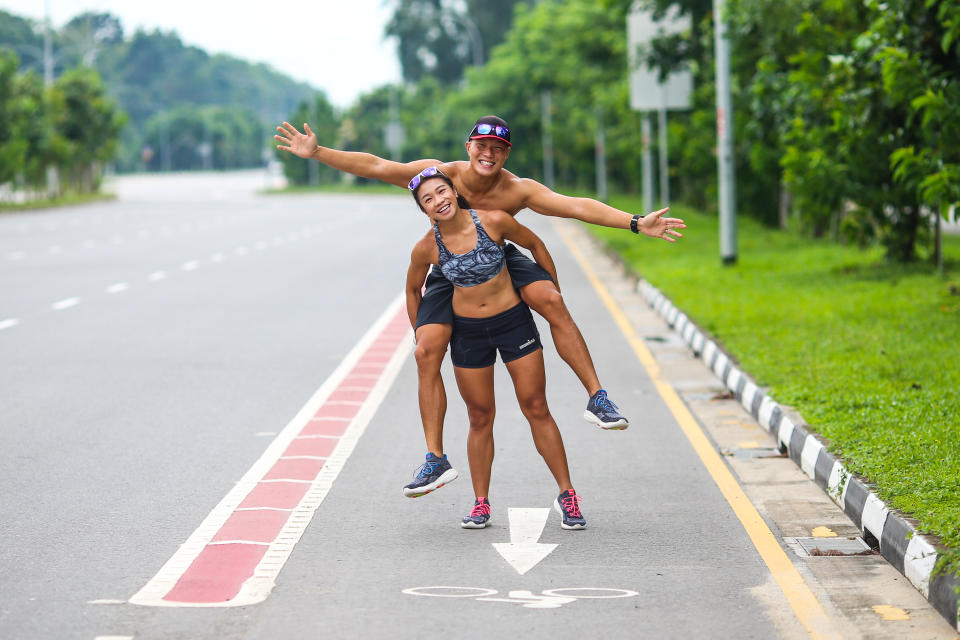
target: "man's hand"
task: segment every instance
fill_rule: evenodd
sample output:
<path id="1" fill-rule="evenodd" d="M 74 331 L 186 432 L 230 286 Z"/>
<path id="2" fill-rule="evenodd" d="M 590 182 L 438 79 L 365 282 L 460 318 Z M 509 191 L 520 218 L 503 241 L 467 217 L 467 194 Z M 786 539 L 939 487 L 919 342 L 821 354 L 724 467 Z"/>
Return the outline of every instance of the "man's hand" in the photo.
<path id="1" fill-rule="evenodd" d="M 305 134 L 299 132 L 294 126 L 287 122 L 283 122 L 283 125 L 277 127 L 278 134 L 274 136 L 274 139 L 285 144 L 277 144 L 277 149 L 288 151 L 302 158 L 308 158 L 312 157 L 317 148 L 317 138 L 307 123 L 304 122 Z"/>
<path id="2" fill-rule="evenodd" d="M 686 226 L 682 219 L 661 217 L 670 209 L 668 207 L 649 214 L 648 214 L 638 221 L 638 230 L 650 237 L 662 238 L 670 242 L 676 242 L 676 238 L 681 238 L 683 234 L 673 229 L 684 229 Z"/>

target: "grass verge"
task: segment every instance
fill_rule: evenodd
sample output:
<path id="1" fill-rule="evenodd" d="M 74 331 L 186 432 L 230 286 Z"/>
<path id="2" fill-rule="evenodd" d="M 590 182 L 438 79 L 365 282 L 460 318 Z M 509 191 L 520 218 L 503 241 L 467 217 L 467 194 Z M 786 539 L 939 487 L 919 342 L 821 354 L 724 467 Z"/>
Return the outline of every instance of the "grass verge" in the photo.
<path id="1" fill-rule="evenodd" d="M 20 203 L 14 203 L 0 202 L 0 213 L 42 209 L 91 203 L 116 199 L 116 195 L 109 193 L 93 193 L 91 194 L 74 194 L 62 196 L 57 198 Z"/>
<path id="2" fill-rule="evenodd" d="M 400 195 L 404 191 L 395 186 L 380 182 L 358 184 L 334 184 L 299 186 L 290 186 L 280 189 L 266 189 L 260 192 L 267 195 L 288 194 L 330 193 L 339 194 L 387 194 Z"/>
<path id="3" fill-rule="evenodd" d="M 918 519 L 921 529 L 939 536 L 952 552 L 945 554 L 937 568 L 960 575 L 960 289 L 960 236 L 945 236 L 943 244 L 945 272 L 941 277 L 930 265 L 893 265 L 885 262 L 881 248 L 862 250 L 766 228 L 745 217 L 738 218 L 739 260 L 735 266 L 720 266 L 717 218 L 683 207 L 673 207 L 672 216 L 684 218 L 689 227 L 677 245 L 637 238 L 620 230 L 593 228 L 593 232 L 619 253 L 634 270 L 658 288 L 703 328 L 719 340 L 758 384 L 767 388 L 776 401 L 794 407 L 829 443 L 830 451 L 842 457 L 847 468 L 875 484 L 878 495 L 889 505 Z M 637 198 L 614 198 L 611 204 L 626 211 L 642 209 Z"/>

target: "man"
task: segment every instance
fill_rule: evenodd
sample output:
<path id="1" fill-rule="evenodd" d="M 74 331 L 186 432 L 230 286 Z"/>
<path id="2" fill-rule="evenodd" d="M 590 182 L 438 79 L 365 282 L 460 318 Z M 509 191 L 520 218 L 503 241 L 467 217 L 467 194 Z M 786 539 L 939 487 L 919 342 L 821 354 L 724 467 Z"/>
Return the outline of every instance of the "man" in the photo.
<path id="1" fill-rule="evenodd" d="M 477 120 L 465 143 L 468 160 L 445 163 L 430 158 L 401 164 L 363 152 L 349 152 L 319 146 L 315 135 L 305 122 L 303 134 L 286 121 L 277 130 L 277 148 L 304 158 L 311 158 L 341 171 L 406 188 L 411 180 L 427 167 L 438 166 L 452 181 L 458 193 L 475 209 L 502 210 L 514 215 L 526 207 L 544 215 L 576 219 L 597 225 L 624 229 L 673 242 L 682 235 L 677 229 L 686 228 L 682 220 L 662 217 L 668 208 L 643 216 L 630 214 L 593 199 L 564 196 L 531 179 L 519 178 L 503 168 L 512 148 L 509 125 L 497 116 L 484 116 Z M 417 320 L 415 357 L 418 365 L 419 403 L 428 452 L 426 462 L 403 492 L 409 497 L 419 497 L 458 477 L 443 452 L 442 435 L 446 396 L 440 369 L 451 335 L 452 311 L 451 306 L 452 286 L 435 269 L 428 277 Z M 624 430 L 629 423 L 608 398 L 600 383 L 587 347 L 562 298 L 558 284 L 531 260 L 513 247 L 508 256 L 508 268 L 524 302 L 548 321 L 558 353 L 577 375 L 590 397 L 583 417 L 603 429 Z"/>

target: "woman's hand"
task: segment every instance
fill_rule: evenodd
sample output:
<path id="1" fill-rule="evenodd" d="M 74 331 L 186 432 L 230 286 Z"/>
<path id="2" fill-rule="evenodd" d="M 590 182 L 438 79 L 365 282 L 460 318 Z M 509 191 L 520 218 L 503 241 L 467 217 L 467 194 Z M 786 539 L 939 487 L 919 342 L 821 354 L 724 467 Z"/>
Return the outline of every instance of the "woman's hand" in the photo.
<path id="1" fill-rule="evenodd" d="M 283 122 L 283 125 L 277 127 L 278 134 L 274 136 L 274 139 L 285 144 L 277 144 L 277 149 L 288 151 L 301 158 L 311 158 L 314 154 L 317 148 L 317 138 L 307 123 L 304 123 L 305 133 L 300 133 L 294 126 L 287 122 Z"/>

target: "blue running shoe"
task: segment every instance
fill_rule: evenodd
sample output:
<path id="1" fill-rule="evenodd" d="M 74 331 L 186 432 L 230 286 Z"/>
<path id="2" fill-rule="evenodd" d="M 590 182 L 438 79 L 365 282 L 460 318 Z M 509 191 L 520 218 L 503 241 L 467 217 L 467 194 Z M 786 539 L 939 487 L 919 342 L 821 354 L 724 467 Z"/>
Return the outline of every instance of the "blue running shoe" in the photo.
<path id="1" fill-rule="evenodd" d="M 404 487 L 403 492 L 406 497 L 417 498 L 431 492 L 458 478 L 458 473 L 452 467 L 445 455 L 441 458 L 432 453 L 427 453 L 425 463 L 421 465 L 415 474 L 413 481 Z"/>
<path id="2" fill-rule="evenodd" d="M 462 518 L 461 524 L 461 528 L 477 529 L 486 527 L 488 522 L 491 517 L 491 506 L 485 497 L 478 497 L 470 514 Z"/>
<path id="3" fill-rule="evenodd" d="M 626 418 L 619 413 L 619 409 L 613 402 L 608 399 L 606 391 L 602 389 L 591 397 L 587 407 L 584 413 L 584 417 L 587 421 L 595 424 L 599 427 L 606 430 L 623 430 L 629 427 L 629 423 Z"/>
<path id="4" fill-rule="evenodd" d="M 561 528 L 569 530 L 575 530 L 584 529 L 586 525 L 585 519 L 580 511 L 579 504 L 581 497 L 574 492 L 573 488 L 560 494 L 554 504 L 554 508 L 562 515 Z"/>

